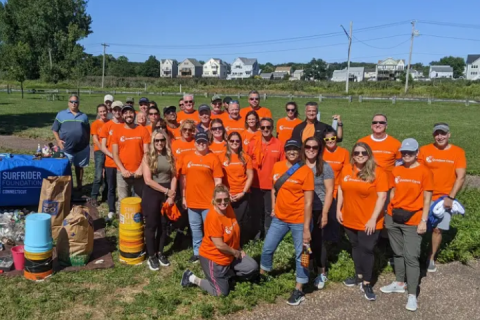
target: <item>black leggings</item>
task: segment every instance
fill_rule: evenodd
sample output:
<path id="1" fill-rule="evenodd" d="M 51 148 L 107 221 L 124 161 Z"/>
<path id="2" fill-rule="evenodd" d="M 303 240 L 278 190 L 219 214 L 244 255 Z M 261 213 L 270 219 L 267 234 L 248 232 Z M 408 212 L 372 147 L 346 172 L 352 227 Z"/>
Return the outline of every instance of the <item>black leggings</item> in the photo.
<path id="1" fill-rule="evenodd" d="M 326 268 L 327 260 L 327 254 L 325 244 L 323 240 L 323 236 L 324 230 L 320 228 L 321 224 L 318 220 L 321 220 L 322 214 L 322 210 L 313 210 L 312 216 L 313 220 L 313 229 L 311 233 L 311 247 L 313 256 L 315 260 L 316 266 L 319 268 Z"/>
<path id="2" fill-rule="evenodd" d="M 250 222 L 251 224 L 251 220 L 248 214 L 248 206 L 249 202 L 250 194 L 246 193 L 243 198 L 239 201 L 231 203 L 233 209 L 235 213 L 236 218 L 240 228 L 240 246 L 242 247 L 248 242 L 249 238 L 249 233 L 251 229 Z"/>
<path id="3" fill-rule="evenodd" d="M 373 234 L 367 235 L 365 231 L 356 230 L 345 227 L 345 231 L 347 235 L 352 246 L 352 255 L 355 267 L 356 275 L 362 275 L 364 281 L 370 282 L 372 278 L 373 269 L 374 265 L 374 249 L 378 240 L 380 234 L 380 230 L 376 230 Z"/>
<path id="4" fill-rule="evenodd" d="M 151 257 L 156 255 L 157 251 L 162 255 L 167 237 L 167 219 L 161 212 L 162 207 L 166 199 L 165 194 L 155 190 L 148 186 L 144 186 L 142 200 L 142 208 L 145 219 L 145 234 L 147 250 L 147 254 Z M 171 184 L 167 183 L 165 184 L 160 184 L 164 187 L 169 188 Z"/>

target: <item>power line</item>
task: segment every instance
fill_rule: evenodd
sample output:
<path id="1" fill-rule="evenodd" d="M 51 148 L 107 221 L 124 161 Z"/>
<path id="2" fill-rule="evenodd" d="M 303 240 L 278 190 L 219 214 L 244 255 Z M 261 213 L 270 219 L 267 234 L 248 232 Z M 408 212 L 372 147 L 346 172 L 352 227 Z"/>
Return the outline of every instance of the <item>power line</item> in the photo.
<path id="1" fill-rule="evenodd" d="M 357 40 L 359 42 L 366 46 L 377 49 L 391 49 L 396 48 L 404 44 L 411 40 L 409 39 L 408 39 L 394 46 L 390 47 L 379 47 L 368 44 L 363 41 L 365 40 L 361 40 L 354 36 L 352 37 Z M 387 38 L 392 38 L 390 37 L 384 37 Z"/>
<path id="2" fill-rule="evenodd" d="M 444 22 L 434 21 L 422 20 L 418 20 L 419 23 L 434 25 L 461 28 L 476 29 L 480 29 L 480 25 L 469 24 L 455 23 Z"/>
<path id="3" fill-rule="evenodd" d="M 452 39 L 456 40 L 471 41 L 480 42 L 480 39 L 463 38 L 447 36 L 435 35 L 426 34 L 422 34 L 422 36 L 432 37 L 439 38 Z"/>

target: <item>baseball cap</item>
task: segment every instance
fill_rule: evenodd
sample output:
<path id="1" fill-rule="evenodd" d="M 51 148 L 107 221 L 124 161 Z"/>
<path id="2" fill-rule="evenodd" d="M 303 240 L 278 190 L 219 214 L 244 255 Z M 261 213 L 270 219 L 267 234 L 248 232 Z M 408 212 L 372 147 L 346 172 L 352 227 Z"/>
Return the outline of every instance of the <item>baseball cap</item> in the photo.
<path id="1" fill-rule="evenodd" d="M 291 140 L 287 140 L 285 144 L 284 149 L 287 149 L 289 147 L 295 147 L 299 149 L 301 149 L 301 143 L 299 141 L 292 139 Z"/>
<path id="2" fill-rule="evenodd" d="M 204 111 L 208 111 L 210 112 L 211 110 L 209 106 L 205 104 L 203 104 L 199 106 L 198 111 L 199 112 Z"/>
<path id="3" fill-rule="evenodd" d="M 232 98 L 228 96 L 223 99 L 223 103 L 225 103 L 229 104 L 232 99 Z"/>
<path id="4" fill-rule="evenodd" d="M 164 116 L 165 114 L 173 111 L 174 112 L 176 112 L 176 107 L 174 106 L 167 106 L 163 108 L 163 112 Z"/>
<path id="5" fill-rule="evenodd" d="M 211 98 L 211 102 L 213 102 L 217 100 L 220 100 L 221 102 L 222 99 L 220 95 L 215 95 Z"/>
<path id="6" fill-rule="evenodd" d="M 450 131 L 449 126 L 447 123 L 436 123 L 435 125 L 434 123 L 433 133 L 437 132 L 435 131 L 440 131 L 448 133 Z"/>
<path id="7" fill-rule="evenodd" d="M 134 110 L 133 106 L 128 105 L 124 105 L 122 108 L 122 109 L 121 113 L 122 111 L 122 115 L 125 111 L 130 110 L 134 112 L 135 112 L 135 108 Z"/>
<path id="8" fill-rule="evenodd" d="M 141 99 L 140 97 L 139 104 L 144 103 L 149 103 L 149 99 L 145 97 L 142 97 Z"/>
<path id="9" fill-rule="evenodd" d="M 113 102 L 114 101 L 114 97 L 112 95 L 108 94 L 104 96 L 104 102 L 109 101 Z"/>
<path id="10" fill-rule="evenodd" d="M 112 109 L 117 108 L 121 108 L 123 107 L 123 103 L 120 101 L 114 101 L 112 104 Z"/>
<path id="11" fill-rule="evenodd" d="M 419 149 L 419 145 L 417 141 L 415 139 L 411 138 L 406 138 L 408 139 L 403 140 L 400 148 L 399 151 L 416 151 Z"/>
<path id="12" fill-rule="evenodd" d="M 195 141 L 197 142 L 201 141 L 205 141 L 207 142 L 209 141 L 208 134 L 204 132 L 200 132 L 195 135 Z"/>
<path id="13" fill-rule="evenodd" d="M 127 103 L 130 102 L 134 103 L 134 98 L 132 97 L 127 97 L 126 101 Z"/>

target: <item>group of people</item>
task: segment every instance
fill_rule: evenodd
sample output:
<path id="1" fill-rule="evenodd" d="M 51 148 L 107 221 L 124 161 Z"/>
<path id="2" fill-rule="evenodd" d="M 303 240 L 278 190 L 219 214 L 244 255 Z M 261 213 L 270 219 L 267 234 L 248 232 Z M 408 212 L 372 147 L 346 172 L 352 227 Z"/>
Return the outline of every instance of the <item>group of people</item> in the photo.
<path id="1" fill-rule="evenodd" d="M 390 241 L 397 280 L 379 289 L 385 293 L 401 293 L 408 291 L 407 310 L 417 310 L 417 292 L 420 274 L 420 249 L 422 236 L 426 231 L 432 201 L 442 201 L 445 209 L 444 217 L 432 226 L 432 245 L 427 267 L 429 272 L 436 272 L 435 257 L 442 240 L 442 231 L 449 229 L 453 202 L 465 179 L 466 169 L 465 153 L 461 148 L 449 143 L 450 129 L 447 123 L 436 123 L 433 128 L 433 143 L 422 147 L 412 138 L 400 141 L 387 134 L 387 115 L 375 114 L 371 123 L 372 134 L 358 140 L 350 152 L 337 144 L 343 139 L 343 123 L 340 115 L 334 115 L 336 128 L 317 120 L 318 103 L 308 102 L 305 107 L 305 120 L 299 119 L 299 108 L 295 102 L 288 102 L 285 107 L 286 116 L 275 122 L 269 109 L 261 106 L 259 92 L 251 91 L 248 96 L 249 107 L 241 108 L 238 100 L 213 96 L 210 105 L 202 104 L 196 109 L 193 95 L 187 94 L 180 99 L 178 113 L 176 105 L 163 108 L 163 119 L 156 103 L 145 98 L 139 99 L 139 110 L 135 111 L 133 99 L 127 98 L 126 105 L 107 94 L 104 103 L 97 106 L 97 119 L 90 126 L 86 115 L 79 110 L 79 96 L 70 96 L 68 109 L 59 112 L 52 129 L 58 144 L 75 167 L 77 187 L 82 187 L 83 167 L 89 163 L 89 134 L 93 137 L 95 169 L 91 198 L 96 203 L 104 184 L 103 200 L 108 202 L 110 220 L 116 216 L 116 193 L 119 201 L 133 195 L 141 197 L 149 268 L 155 270 L 170 264 L 164 253 L 168 220 L 161 212 L 163 206 L 176 206 L 183 213 L 178 224 L 188 226 L 192 239 L 193 254 L 190 263 L 200 262 L 206 278 L 202 279 L 186 269 L 180 283 L 185 287 L 196 285 L 213 295 L 228 295 L 233 277 L 248 279 L 267 277 L 273 266 L 273 256 L 279 244 L 289 231 L 292 235 L 295 249 L 296 269 L 296 285 L 287 303 L 297 306 L 305 299 L 302 287 L 309 282 L 309 268 L 302 261 L 302 254 L 311 249 L 315 274 L 314 287 L 323 289 L 327 278 L 327 255 L 325 241 L 338 242 L 344 232 L 350 241 L 356 276 L 345 280 L 344 285 L 351 287 L 359 286 L 365 298 L 372 301 L 376 299 L 372 284 L 374 249 L 382 236 Z M 251 240 L 265 240 L 259 264 L 241 249 Z"/>

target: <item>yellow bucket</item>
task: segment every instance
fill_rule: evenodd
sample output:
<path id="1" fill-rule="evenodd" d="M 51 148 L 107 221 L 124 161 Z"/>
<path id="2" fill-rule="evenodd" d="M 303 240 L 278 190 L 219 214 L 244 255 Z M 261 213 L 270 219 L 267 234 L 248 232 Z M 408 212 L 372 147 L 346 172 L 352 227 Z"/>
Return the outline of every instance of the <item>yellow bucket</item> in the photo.
<path id="1" fill-rule="evenodd" d="M 123 226 L 124 229 L 128 229 L 133 230 L 137 229 L 143 225 L 143 219 L 141 207 L 141 199 L 136 197 L 127 197 L 122 200 L 120 204 L 120 226 Z"/>
<path id="2" fill-rule="evenodd" d="M 119 261 L 126 264 L 131 265 L 135 265 L 142 264 L 142 263 L 145 259 L 146 255 L 144 253 L 143 255 L 137 258 L 125 258 L 120 255 L 119 256 Z"/>
<path id="3" fill-rule="evenodd" d="M 132 230 L 120 230 L 119 233 L 119 237 L 120 239 L 128 242 L 137 241 L 143 241 L 144 237 L 144 235 L 143 228 L 141 229 L 136 231 Z"/>
<path id="4" fill-rule="evenodd" d="M 38 261 L 39 260 L 45 260 L 52 257 L 52 250 L 47 251 L 42 253 L 32 253 L 25 251 L 24 250 L 24 255 L 26 259 Z"/>
<path id="5" fill-rule="evenodd" d="M 143 243 L 140 245 L 136 245 L 132 246 L 124 245 L 120 244 L 119 247 L 120 251 L 128 253 L 135 253 L 142 252 L 144 248 L 144 244 Z"/>

